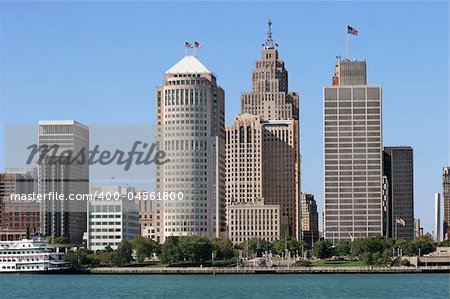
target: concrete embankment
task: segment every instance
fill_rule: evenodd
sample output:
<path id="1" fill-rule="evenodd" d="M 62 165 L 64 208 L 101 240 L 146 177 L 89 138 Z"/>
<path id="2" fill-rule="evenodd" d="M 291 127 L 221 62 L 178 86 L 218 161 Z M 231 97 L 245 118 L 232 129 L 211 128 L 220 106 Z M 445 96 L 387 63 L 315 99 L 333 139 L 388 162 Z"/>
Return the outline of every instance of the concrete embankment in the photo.
<path id="1" fill-rule="evenodd" d="M 255 267 L 239 268 L 222 268 L 210 267 L 196 268 L 166 267 L 162 268 L 150 267 L 100 267 L 84 269 L 79 272 L 89 274 L 208 274 L 212 275 L 221 274 L 378 274 L 427 273 L 450 273 L 450 267 L 422 267 L 418 268 L 412 267 L 388 267 L 384 268 L 374 267 L 316 267 L 312 268 L 304 267 L 276 268 Z"/>

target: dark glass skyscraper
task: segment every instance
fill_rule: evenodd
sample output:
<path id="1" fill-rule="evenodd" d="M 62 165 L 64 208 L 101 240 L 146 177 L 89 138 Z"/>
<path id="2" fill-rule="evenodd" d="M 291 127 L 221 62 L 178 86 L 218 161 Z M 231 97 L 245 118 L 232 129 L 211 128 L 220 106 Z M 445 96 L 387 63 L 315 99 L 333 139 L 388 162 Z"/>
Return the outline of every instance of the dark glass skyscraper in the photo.
<path id="1" fill-rule="evenodd" d="M 448 166 L 443 168 L 442 177 L 443 191 L 442 189 L 443 207 L 443 228 L 444 240 L 446 240 L 450 239 L 450 166 Z"/>
<path id="2" fill-rule="evenodd" d="M 389 237 L 410 240 L 414 238 L 414 199 L 413 176 L 413 149 L 408 146 L 402 146 L 398 147 L 385 147 L 383 154 L 383 170 L 388 182 L 387 193 L 387 209 L 385 215 L 386 232 Z"/>

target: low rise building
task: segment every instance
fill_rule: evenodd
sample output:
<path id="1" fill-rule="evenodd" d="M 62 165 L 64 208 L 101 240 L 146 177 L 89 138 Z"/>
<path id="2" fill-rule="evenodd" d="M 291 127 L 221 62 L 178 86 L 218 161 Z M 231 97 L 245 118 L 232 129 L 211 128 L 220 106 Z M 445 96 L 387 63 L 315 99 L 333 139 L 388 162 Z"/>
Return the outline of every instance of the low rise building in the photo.
<path id="1" fill-rule="evenodd" d="M 281 220 L 280 207 L 279 205 L 265 205 L 264 200 L 260 199 L 252 202 L 237 202 L 229 204 L 227 208 L 228 218 L 229 216 L 228 233 L 230 241 L 234 244 L 238 244 L 253 238 L 257 238 L 272 242 L 273 241 L 279 239 L 280 235 Z"/>
<path id="2" fill-rule="evenodd" d="M 132 241 L 134 237 L 139 236 L 139 206 L 135 201 L 134 197 L 129 195 L 134 193 L 134 188 L 118 186 L 104 186 L 102 187 L 96 187 L 92 188 L 92 194 L 96 193 L 98 195 L 93 200 L 88 202 L 87 229 L 87 248 L 90 250 L 101 250 L 108 246 L 117 250 L 117 245 L 122 241 Z"/>

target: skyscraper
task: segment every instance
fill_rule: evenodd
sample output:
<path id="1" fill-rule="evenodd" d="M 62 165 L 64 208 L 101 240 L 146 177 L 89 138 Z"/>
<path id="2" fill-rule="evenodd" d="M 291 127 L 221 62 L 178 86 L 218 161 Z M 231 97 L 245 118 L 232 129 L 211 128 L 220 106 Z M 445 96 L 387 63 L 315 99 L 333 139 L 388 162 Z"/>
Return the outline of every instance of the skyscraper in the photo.
<path id="1" fill-rule="evenodd" d="M 412 147 L 400 146 L 398 147 L 384 147 L 383 158 L 383 171 L 388 180 L 387 209 L 386 218 L 387 232 L 387 236 L 391 238 L 401 238 L 409 240 L 414 239 L 414 199 L 413 176 L 413 151 Z M 405 225 L 399 225 L 395 228 L 396 219 L 403 219 Z"/>
<path id="2" fill-rule="evenodd" d="M 440 242 L 441 235 L 441 208 L 440 193 L 435 193 L 435 214 L 434 237 L 434 241 L 436 242 Z"/>
<path id="3" fill-rule="evenodd" d="M 443 234 L 444 240 L 446 240 L 450 239 L 450 166 L 448 166 L 443 168 L 442 179 L 443 189 L 442 193 L 443 201 Z"/>
<path id="4" fill-rule="evenodd" d="M 279 205 L 281 212 L 281 233 L 290 235 L 296 238 L 300 238 L 300 170 L 299 137 L 299 97 L 297 93 L 288 91 L 288 73 L 284 65 L 283 60 L 279 59 L 277 46 L 272 37 L 271 23 L 269 19 L 267 36 L 262 48 L 262 55 L 252 72 L 252 91 L 241 93 L 241 115 L 236 116 L 233 124 L 226 128 L 226 196 L 227 204 L 242 202 L 262 201 L 268 205 Z"/>
<path id="5" fill-rule="evenodd" d="M 335 241 L 382 234 L 382 125 L 381 102 L 381 85 L 368 85 L 366 78 L 366 61 L 351 60 L 338 58 L 335 67 L 332 86 L 325 86 L 323 90 L 324 108 L 324 221 L 325 238 Z"/>
<path id="6" fill-rule="evenodd" d="M 13 240 L 20 240 L 39 230 L 40 226 L 40 219 L 39 204 L 36 200 L 24 201 L 19 199 L 15 201 L 14 196 L 30 195 L 37 192 L 37 171 L 35 169 L 31 171 L 9 171 L 5 173 L 0 173 L 0 241 Z"/>
<path id="7" fill-rule="evenodd" d="M 183 193 L 183 201 L 162 201 L 162 242 L 168 236 L 175 236 L 198 235 L 209 237 L 218 237 L 225 232 L 224 179 L 225 140 L 224 119 L 224 91 L 217 83 L 215 75 L 204 66 L 195 56 L 187 55 L 167 71 L 164 75 L 164 86 L 156 88 L 157 143 L 159 150 L 165 151 L 170 162 L 157 166 L 157 191 L 171 193 Z"/>
<path id="8" fill-rule="evenodd" d="M 89 131 L 88 127 L 78 122 L 71 120 L 52 120 L 48 121 L 39 121 L 39 141 L 40 151 L 41 155 L 47 145 L 50 149 L 45 158 L 39 165 L 38 172 L 38 192 L 44 196 L 57 193 L 64 195 L 65 200 L 54 200 L 50 199 L 41 201 L 41 233 L 47 236 L 60 237 L 65 237 L 73 244 L 82 244 L 83 233 L 86 231 L 86 201 L 80 200 L 70 200 L 70 198 L 77 194 L 87 194 L 89 191 L 89 167 L 87 161 L 89 146 Z M 67 157 L 69 152 L 73 153 L 72 158 L 78 156 L 75 162 L 61 159 Z M 79 153 L 84 153 L 85 160 L 83 161 Z M 51 149 L 53 146 L 56 150 Z"/>
<path id="9" fill-rule="evenodd" d="M 313 194 L 302 193 L 301 194 L 301 205 L 302 209 L 301 218 L 302 228 L 301 226 L 302 232 L 302 239 L 311 244 L 318 241 L 319 237 L 318 214 L 317 209 L 317 205 Z"/>

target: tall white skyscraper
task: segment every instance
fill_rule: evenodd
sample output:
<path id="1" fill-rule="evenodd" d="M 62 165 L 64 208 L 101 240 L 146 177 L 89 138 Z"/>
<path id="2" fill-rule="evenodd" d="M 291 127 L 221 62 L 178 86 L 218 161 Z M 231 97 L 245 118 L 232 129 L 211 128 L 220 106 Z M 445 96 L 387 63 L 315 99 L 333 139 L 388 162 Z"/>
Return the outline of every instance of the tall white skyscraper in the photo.
<path id="1" fill-rule="evenodd" d="M 440 242 L 441 238 L 441 208 L 440 197 L 440 193 L 435 193 L 435 219 L 434 238 L 435 242 Z"/>
<path id="2" fill-rule="evenodd" d="M 86 230 L 86 202 L 79 200 L 68 200 L 71 194 L 87 194 L 89 191 L 89 168 L 87 160 L 89 148 L 89 131 L 88 127 L 78 122 L 71 120 L 52 120 L 48 121 L 39 121 L 39 145 L 41 149 L 41 153 L 47 145 L 49 148 L 49 152 L 38 167 L 38 189 L 40 194 L 47 195 L 54 193 L 63 194 L 66 200 L 41 200 L 41 233 L 47 236 L 62 237 L 66 237 L 71 243 L 78 244 L 82 243 L 83 234 Z M 56 157 L 67 157 L 68 151 L 74 152 L 73 158 L 80 152 L 84 152 L 86 159 L 82 162 L 80 155 L 75 163 Z M 51 149 L 53 146 L 55 150 Z"/>
<path id="3" fill-rule="evenodd" d="M 215 75 L 210 71 L 194 56 L 188 55 L 164 73 L 164 86 L 156 88 L 157 133 L 158 149 L 165 151 L 170 162 L 157 166 L 157 190 L 161 192 L 183 194 L 183 200 L 162 202 L 162 241 L 169 236 L 176 236 L 199 235 L 209 237 L 218 237 L 225 232 L 225 214 L 224 197 L 225 171 L 224 167 L 225 151 L 224 106 L 224 90 L 217 84 Z"/>
<path id="4" fill-rule="evenodd" d="M 366 61 L 355 61 L 337 59 L 332 86 L 326 86 L 323 91 L 324 115 L 324 223 L 325 239 L 336 241 L 382 234 L 382 134 L 381 85 L 367 85 L 366 74 Z"/>

